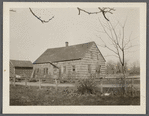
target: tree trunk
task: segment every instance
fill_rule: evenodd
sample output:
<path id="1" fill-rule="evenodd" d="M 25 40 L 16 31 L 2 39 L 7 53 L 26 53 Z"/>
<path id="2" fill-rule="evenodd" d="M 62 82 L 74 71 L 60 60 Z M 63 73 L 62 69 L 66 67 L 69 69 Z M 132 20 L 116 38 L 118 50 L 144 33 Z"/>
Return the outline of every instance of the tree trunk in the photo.
<path id="1" fill-rule="evenodd" d="M 125 69 L 124 64 L 122 64 L 122 69 L 123 77 L 121 78 L 123 78 L 122 82 L 123 86 L 122 84 L 123 96 L 127 95 L 126 94 L 126 90 L 127 92 L 126 87 L 126 78 L 125 71 L 124 67 Z"/>
<path id="2" fill-rule="evenodd" d="M 39 79 L 39 89 L 41 89 L 41 81 L 42 81 L 40 77 Z"/>

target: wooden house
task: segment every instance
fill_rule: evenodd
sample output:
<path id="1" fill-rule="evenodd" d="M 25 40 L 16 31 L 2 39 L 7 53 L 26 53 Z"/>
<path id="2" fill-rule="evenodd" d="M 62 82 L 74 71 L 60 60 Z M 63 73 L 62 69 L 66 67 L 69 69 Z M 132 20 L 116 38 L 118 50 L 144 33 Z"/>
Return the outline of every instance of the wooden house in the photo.
<path id="1" fill-rule="evenodd" d="M 67 77 L 74 78 L 84 78 L 94 75 L 98 78 L 106 76 L 105 75 L 105 60 L 103 56 L 97 46 L 95 42 L 90 42 L 81 44 L 73 45 L 69 46 L 67 41 L 65 47 L 53 48 L 47 49 L 33 64 L 34 76 L 37 76 L 39 73 L 39 75 L 44 77 L 46 76 L 56 78 L 60 77 L 63 78 Z"/>
<path id="2" fill-rule="evenodd" d="M 19 77 L 23 76 L 30 77 L 32 73 L 33 69 L 33 65 L 31 61 L 17 60 L 10 60 L 10 77 L 18 76 Z"/>

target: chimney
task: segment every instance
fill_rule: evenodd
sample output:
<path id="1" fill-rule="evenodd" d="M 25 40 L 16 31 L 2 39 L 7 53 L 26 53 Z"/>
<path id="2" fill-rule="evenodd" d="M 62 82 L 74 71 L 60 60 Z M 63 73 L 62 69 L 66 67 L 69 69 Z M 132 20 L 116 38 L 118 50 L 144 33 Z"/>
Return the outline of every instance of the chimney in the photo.
<path id="1" fill-rule="evenodd" d="M 68 42 L 65 42 L 66 47 L 68 47 Z"/>

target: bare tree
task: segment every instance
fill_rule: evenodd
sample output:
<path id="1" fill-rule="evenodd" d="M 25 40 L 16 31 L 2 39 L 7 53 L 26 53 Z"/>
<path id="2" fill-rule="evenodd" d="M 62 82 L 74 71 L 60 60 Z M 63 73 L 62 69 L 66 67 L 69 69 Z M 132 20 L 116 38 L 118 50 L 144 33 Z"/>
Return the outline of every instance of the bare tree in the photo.
<path id="1" fill-rule="evenodd" d="M 30 11 L 33 15 L 34 16 L 43 23 L 47 23 L 55 17 L 53 15 L 49 20 L 45 20 L 41 19 L 42 18 L 38 16 L 31 10 L 33 9 L 29 8 Z"/>
<path id="2" fill-rule="evenodd" d="M 125 29 L 127 18 L 126 19 L 124 23 L 125 24 L 121 24 L 118 20 L 116 25 L 113 25 L 111 21 L 110 20 L 106 18 L 105 14 L 105 13 L 109 13 L 113 14 L 112 13 L 111 11 L 115 11 L 115 9 L 113 8 L 107 8 L 103 7 L 103 8 L 98 7 L 98 9 L 101 11 L 97 12 L 89 12 L 82 9 L 78 8 L 79 12 L 80 15 L 80 11 L 82 11 L 88 14 L 97 14 L 102 12 L 104 16 L 105 20 L 106 19 L 106 23 L 102 23 L 99 18 L 99 21 L 102 28 L 102 33 L 106 34 L 107 36 L 107 40 L 106 38 L 102 38 L 99 36 L 98 36 L 103 43 L 103 45 L 100 45 L 98 46 L 106 48 L 113 53 L 111 56 L 114 56 L 119 59 L 120 65 L 121 63 L 121 68 L 123 76 L 123 80 L 125 88 L 124 86 L 123 88 L 123 93 L 125 96 L 126 90 L 125 92 L 126 88 L 126 73 L 125 66 L 127 64 L 125 60 L 125 56 L 128 50 L 136 46 L 139 46 L 137 45 L 133 45 L 132 42 L 134 39 L 131 38 L 132 32 L 126 39 L 125 35 L 126 37 Z"/>
<path id="3" fill-rule="evenodd" d="M 100 37 L 99 37 L 102 41 L 104 45 L 105 46 L 100 46 L 106 48 L 112 52 L 113 52 L 113 53 L 119 60 L 121 64 L 121 68 L 123 75 L 125 89 L 124 87 L 124 93 L 125 95 L 126 85 L 126 69 L 125 71 L 126 66 L 125 65 L 127 64 L 125 60 L 125 55 L 129 49 L 133 48 L 134 47 L 139 45 L 133 45 L 132 42 L 134 39 L 131 38 L 131 36 L 132 32 L 126 39 L 125 35 L 126 35 L 125 33 L 126 19 L 123 25 L 122 24 L 121 25 L 119 21 L 117 22 L 119 26 L 119 28 L 117 31 L 116 28 L 118 26 L 113 26 L 113 25 L 110 20 L 109 22 L 108 20 L 107 25 L 108 26 L 103 25 L 101 21 L 100 22 L 100 18 L 99 21 L 102 27 L 104 32 L 108 37 L 108 41 L 110 41 L 110 43 L 105 42 L 105 40 Z M 111 46 L 113 47 L 110 47 Z"/>

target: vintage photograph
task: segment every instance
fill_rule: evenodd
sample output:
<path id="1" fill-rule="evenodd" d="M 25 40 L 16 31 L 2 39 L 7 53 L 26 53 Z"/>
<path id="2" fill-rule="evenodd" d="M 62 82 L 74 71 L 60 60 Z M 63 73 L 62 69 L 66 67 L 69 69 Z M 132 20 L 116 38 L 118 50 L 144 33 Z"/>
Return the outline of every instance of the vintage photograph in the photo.
<path id="1" fill-rule="evenodd" d="M 145 93 L 142 92 L 147 89 L 142 86 L 141 82 L 145 82 L 146 74 L 145 65 L 141 65 L 141 62 L 146 64 L 146 61 L 140 57 L 145 57 L 146 51 L 145 44 L 146 38 L 145 34 L 140 32 L 144 32 L 145 27 L 141 25 L 146 23 L 141 17 L 146 15 L 145 10 L 146 4 L 137 4 L 133 3 L 129 5 L 121 4 L 100 4 L 89 3 L 85 4 L 67 3 L 49 3 L 42 6 L 42 3 L 38 3 L 24 4 L 24 8 L 16 5 L 20 3 L 9 4 L 5 3 L 8 11 L 6 16 L 9 29 L 8 34 L 9 37 L 8 42 L 9 55 L 7 59 L 8 64 L 7 69 L 8 77 L 2 77 L 7 78 L 8 96 L 8 104 L 10 107 L 17 106 L 49 106 L 53 107 L 60 106 L 79 106 L 83 108 L 85 106 L 98 106 L 123 107 L 125 106 L 137 108 L 146 104 L 141 100 L 141 96 L 146 97 Z M 23 7 L 23 2 L 19 4 Z M 144 76 L 140 76 L 143 71 Z"/>

